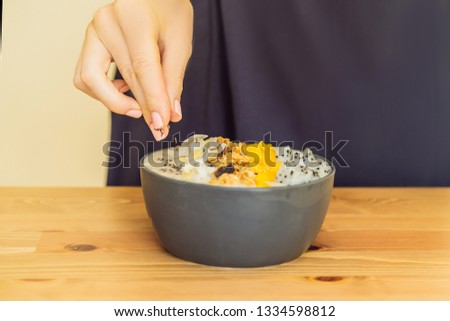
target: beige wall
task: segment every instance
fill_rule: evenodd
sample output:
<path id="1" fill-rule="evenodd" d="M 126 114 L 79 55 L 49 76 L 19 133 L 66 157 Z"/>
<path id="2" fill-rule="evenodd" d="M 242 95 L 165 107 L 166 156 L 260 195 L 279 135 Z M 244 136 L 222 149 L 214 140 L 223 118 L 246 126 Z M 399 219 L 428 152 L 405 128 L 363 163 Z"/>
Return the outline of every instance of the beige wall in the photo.
<path id="1" fill-rule="evenodd" d="M 72 86 L 72 76 L 83 38 L 85 28 L 96 8 L 111 1 L 73 0 L 4 0 L 4 29 L 2 45 L 2 68 L 0 76 L 0 186 L 101 186 L 105 184 L 106 170 L 100 165 L 103 159 L 102 146 L 109 138 L 109 114 L 101 104 L 79 92 Z"/>

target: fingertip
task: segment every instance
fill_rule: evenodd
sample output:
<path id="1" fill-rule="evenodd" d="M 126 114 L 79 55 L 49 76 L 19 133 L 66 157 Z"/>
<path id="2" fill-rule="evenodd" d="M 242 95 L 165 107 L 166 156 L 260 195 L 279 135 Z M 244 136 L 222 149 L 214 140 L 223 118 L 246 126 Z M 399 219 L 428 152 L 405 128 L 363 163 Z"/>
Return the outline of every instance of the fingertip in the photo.
<path id="1" fill-rule="evenodd" d="M 175 99 L 174 102 L 171 117 L 171 121 L 173 122 L 177 122 L 181 121 L 182 117 L 182 113 L 181 104 L 179 99 Z"/>
<path id="2" fill-rule="evenodd" d="M 122 93 L 125 93 L 129 91 L 130 89 L 128 85 L 126 85 L 122 87 L 118 90 Z"/>
<path id="3" fill-rule="evenodd" d="M 157 112 L 152 112 L 151 115 L 152 119 L 152 123 L 155 129 L 162 129 L 164 126 L 164 124 L 160 114 Z"/>
<path id="4" fill-rule="evenodd" d="M 129 86 L 128 85 L 124 80 L 120 79 L 116 79 L 112 81 L 112 82 L 117 89 L 120 93 L 124 93 L 130 90 Z"/>
<path id="5" fill-rule="evenodd" d="M 149 117 L 145 115 L 144 117 L 156 141 L 160 141 L 166 138 L 169 134 L 170 127 L 167 123 L 165 126 L 161 115 L 159 112 L 154 111 L 149 114 Z"/>
<path id="6" fill-rule="evenodd" d="M 142 114 L 141 110 L 133 109 L 125 113 L 125 115 L 126 115 L 133 118 L 139 118 L 143 115 Z"/>
<path id="7" fill-rule="evenodd" d="M 179 99 L 176 99 L 174 103 L 174 110 L 177 115 L 181 118 L 182 118 L 182 113 L 181 104 Z"/>
<path id="8" fill-rule="evenodd" d="M 157 141 L 160 141 L 164 139 L 168 136 L 169 132 L 169 127 L 167 126 L 164 128 L 156 128 L 156 127 L 152 122 L 149 127 L 154 137 Z"/>

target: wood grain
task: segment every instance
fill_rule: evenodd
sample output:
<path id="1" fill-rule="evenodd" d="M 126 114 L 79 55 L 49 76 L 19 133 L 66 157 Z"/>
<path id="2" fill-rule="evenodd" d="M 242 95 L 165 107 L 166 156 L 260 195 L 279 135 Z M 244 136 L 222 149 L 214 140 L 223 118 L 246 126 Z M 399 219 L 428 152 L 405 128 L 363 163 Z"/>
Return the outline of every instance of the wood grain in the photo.
<path id="1" fill-rule="evenodd" d="M 295 261 L 272 267 L 244 269 L 210 267 L 183 261 L 168 254 L 160 245 L 145 211 L 140 188 L 0 188 L 0 299 L 5 300 L 292 300 L 450 300 L 450 188 L 335 188 L 326 221 L 311 250 Z"/>

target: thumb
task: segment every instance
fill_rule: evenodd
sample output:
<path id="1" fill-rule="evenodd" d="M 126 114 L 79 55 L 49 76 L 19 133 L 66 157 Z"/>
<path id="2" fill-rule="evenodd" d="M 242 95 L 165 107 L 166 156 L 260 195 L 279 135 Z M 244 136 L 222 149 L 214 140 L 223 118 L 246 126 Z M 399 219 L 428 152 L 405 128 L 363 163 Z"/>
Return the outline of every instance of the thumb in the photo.
<path id="1" fill-rule="evenodd" d="M 167 92 L 171 105 L 171 122 L 177 122 L 182 119 L 181 100 L 181 96 L 183 88 L 183 83 L 186 67 L 192 52 L 192 44 L 182 39 L 177 41 L 173 39 L 165 47 L 165 49 L 162 55 L 162 68 Z"/>

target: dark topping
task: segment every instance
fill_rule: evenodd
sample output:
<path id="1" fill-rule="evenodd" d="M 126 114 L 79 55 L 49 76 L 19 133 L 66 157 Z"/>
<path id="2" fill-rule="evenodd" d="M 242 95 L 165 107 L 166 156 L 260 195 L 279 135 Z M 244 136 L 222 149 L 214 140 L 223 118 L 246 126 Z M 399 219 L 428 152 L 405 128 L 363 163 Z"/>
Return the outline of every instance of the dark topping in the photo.
<path id="1" fill-rule="evenodd" d="M 221 175 L 226 174 L 224 173 L 230 174 L 234 173 L 235 170 L 233 166 L 229 165 L 225 167 L 219 167 L 214 173 L 214 174 L 216 177 L 220 177 Z"/>

